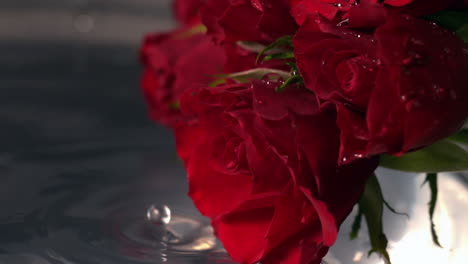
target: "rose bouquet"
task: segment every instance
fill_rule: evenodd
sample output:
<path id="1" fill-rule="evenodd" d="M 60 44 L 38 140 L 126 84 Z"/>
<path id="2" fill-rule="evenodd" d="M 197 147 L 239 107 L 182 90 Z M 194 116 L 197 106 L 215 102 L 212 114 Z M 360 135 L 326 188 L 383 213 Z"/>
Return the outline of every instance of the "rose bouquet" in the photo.
<path id="1" fill-rule="evenodd" d="M 275 263 L 304 264 L 319 263 L 336 239 L 339 227 L 355 206 L 359 206 L 352 234 L 357 234 L 363 216 L 368 226 L 371 244 L 370 252 L 379 253 L 389 264 L 390 258 L 386 250 L 387 241 L 382 228 L 382 210 L 387 206 L 374 173 L 377 166 L 406 171 L 426 173 L 433 197 L 430 204 L 431 218 L 436 201 L 438 171 L 468 170 L 468 155 L 462 144 L 468 143 L 468 130 L 463 129 L 468 113 L 468 46 L 463 42 L 468 40 L 468 1 L 385 0 L 176 0 L 173 5 L 180 27 L 174 31 L 147 35 L 141 49 L 141 59 L 144 65 L 142 85 L 151 118 L 173 129 L 178 153 L 187 171 L 191 198 L 201 213 L 211 219 L 217 236 L 233 259 L 241 263 Z M 438 243 L 436 231 L 432 224 L 433 242 Z"/>

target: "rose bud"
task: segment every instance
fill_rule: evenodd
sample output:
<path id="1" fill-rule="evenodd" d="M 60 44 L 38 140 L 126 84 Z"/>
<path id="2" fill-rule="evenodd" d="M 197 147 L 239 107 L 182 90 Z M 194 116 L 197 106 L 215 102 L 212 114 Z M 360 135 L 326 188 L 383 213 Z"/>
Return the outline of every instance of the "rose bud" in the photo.
<path id="1" fill-rule="evenodd" d="M 193 117 L 196 122 L 177 127 L 176 132 L 177 150 L 185 165 L 189 181 L 189 195 L 202 214 L 211 218 L 216 234 L 234 260 L 241 263 L 250 264 L 260 262 L 264 264 L 288 263 L 293 264 L 319 264 L 328 249 L 336 240 L 338 229 L 362 194 L 366 180 L 377 166 L 377 159 L 361 159 L 343 166 L 337 166 L 340 139 L 335 112 L 320 110 L 314 95 L 301 86 L 290 86 L 280 93 L 275 92 L 279 82 L 264 80 L 250 83 L 224 85 L 216 87 L 189 90 L 182 96 L 181 107 L 185 115 Z"/>
<path id="2" fill-rule="evenodd" d="M 338 124 L 341 130 L 341 141 L 340 160 L 345 163 L 364 156 L 386 153 L 398 155 L 429 145 L 454 133 L 461 127 L 468 115 L 468 88 L 468 54 L 464 42 L 452 33 L 430 22 L 397 13 L 388 13 L 384 21 L 375 31 L 359 31 L 338 27 L 322 17 L 309 17 L 299 30 L 294 40 L 298 68 L 304 79 L 306 87 L 315 93 L 320 101 L 335 103 L 338 111 Z"/>

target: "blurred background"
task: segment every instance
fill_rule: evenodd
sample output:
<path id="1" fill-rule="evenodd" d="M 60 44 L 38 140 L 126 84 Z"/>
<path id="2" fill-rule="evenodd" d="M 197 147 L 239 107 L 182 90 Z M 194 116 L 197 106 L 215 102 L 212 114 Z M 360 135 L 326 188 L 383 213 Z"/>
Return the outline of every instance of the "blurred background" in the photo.
<path id="1" fill-rule="evenodd" d="M 174 26 L 168 0 L 0 0 L 0 264 L 77 264 L 160 263 L 180 264 L 191 263 L 232 263 L 211 235 L 206 220 L 201 218 L 186 195 L 185 173 L 176 156 L 171 132 L 149 121 L 139 88 L 140 65 L 138 59 L 138 47 L 145 33 L 170 29 Z M 456 175 L 443 177 L 436 219 L 444 249 L 436 248 L 431 242 L 426 204 L 429 198 L 428 190 L 421 187 L 424 175 L 397 174 L 381 169 L 379 173 L 388 200 L 396 209 L 411 214 L 411 219 L 386 212 L 386 228 L 390 243 L 390 251 L 396 264 L 467 263 L 468 231 L 463 221 L 467 218 L 468 196 L 466 186 Z M 364 228 L 357 241 L 349 242 L 348 235 L 352 220 L 351 216 L 343 225 L 342 234 L 327 259 L 328 264 L 383 263 L 378 257 L 366 258 L 369 243 Z M 170 237 L 164 228 L 147 222 L 147 210 L 153 205 L 157 208 L 167 205 L 173 212 Z"/>

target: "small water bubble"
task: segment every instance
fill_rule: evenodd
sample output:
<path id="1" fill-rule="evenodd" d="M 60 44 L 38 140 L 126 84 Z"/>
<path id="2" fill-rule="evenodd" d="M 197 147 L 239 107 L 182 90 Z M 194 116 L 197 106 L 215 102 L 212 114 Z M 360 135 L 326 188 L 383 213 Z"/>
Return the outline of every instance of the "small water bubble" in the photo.
<path id="1" fill-rule="evenodd" d="M 153 224 L 159 225 L 163 225 L 168 224 L 171 220 L 171 212 L 170 208 L 166 205 L 158 206 L 152 205 L 148 208 L 147 213 L 147 220 Z"/>
<path id="2" fill-rule="evenodd" d="M 356 158 L 360 158 L 358 159 L 363 158 L 363 155 L 361 154 L 355 154 L 353 156 Z"/>

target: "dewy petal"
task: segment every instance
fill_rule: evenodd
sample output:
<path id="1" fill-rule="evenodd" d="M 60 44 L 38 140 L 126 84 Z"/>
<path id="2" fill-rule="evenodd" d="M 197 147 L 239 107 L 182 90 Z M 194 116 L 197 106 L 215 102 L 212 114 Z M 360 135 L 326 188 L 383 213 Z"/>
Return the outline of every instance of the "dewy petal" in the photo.
<path id="1" fill-rule="evenodd" d="M 338 103 L 337 108 L 338 119 L 337 117 L 337 124 L 340 129 L 340 142 L 341 140 L 340 150 L 339 163 L 344 164 L 349 163 L 367 156 L 367 145 L 369 141 L 369 134 L 364 113 L 360 113 L 353 111 Z"/>
<path id="2" fill-rule="evenodd" d="M 142 62 L 144 66 L 144 73 L 142 79 L 142 86 L 149 109 L 151 117 L 156 121 L 162 122 L 165 125 L 173 128 L 177 125 L 186 121 L 178 109 L 173 105 L 177 105 L 184 91 L 188 89 L 193 85 L 198 85 L 207 86 L 212 80 L 214 75 L 221 72 L 225 59 L 222 47 L 218 47 L 213 44 L 208 36 L 198 34 L 185 36 L 190 29 L 180 29 L 178 30 L 161 34 L 151 34 L 146 37 L 140 52 Z M 200 58 L 206 60 L 207 54 L 210 54 L 208 63 L 198 66 Z"/>
<path id="3" fill-rule="evenodd" d="M 223 70 L 222 68 L 225 63 L 226 59 L 223 48 L 214 44 L 209 38 L 205 38 L 192 48 L 191 52 L 180 58 L 177 62 L 174 68 L 176 78 L 174 85 L 174 89 L 176 93 L 180 94 L 188 88 L 192 86 L 206 86 L 214 80 L 216 74 L 221 74 Z M 208 52 L 210 56 L 207 56 Z"/>
<path id="4" fill-rule="evenodd" d="M 266 36 L 272 40 L 275 40 L 281 37 L 288 35 L 293 35 L 297 30 L 297 25 L 293 17 L 288 13 L 289 7 L 286 0 L 271 0 L 267 1 L 262 1 L 263 5 L 262 6 L 263 11 L 258 26 L 259 32 L 264 32 Z"/>
<path id="5" fill-rule="evenodd" d="M 284 35 L 292 35 L 296 31 L 297 26 L 288 11 L 288 6 L 284 0 L 271 0 L 267 1 L 249 0 L 207 0 L 202 10 L 202 19 L 208 30 L 208 34 L 214 37 L 216 41 L 221 42 L 225 41 L 230 42 L 239 41 L 254 41 L 267 44 Z"/>
<path id="6" fill-rule="evenodd" d="M 385 23 L 386 13 L 386 8 L 379 4 L 372 4 L 368 2 L 363 2 L 358 5 L 351 8 L 348 13 L 348 25 L 350 28 L 365 29 L 373 29 Z"/>
<path id="7" fill-rule="evenodd" d="M 462 124 L 468 115 L 468 108 L 466 104 L 468 97 L 468 90 L 466 86 L 468 78 L 464 73 L 468 71 L 467 61 L 468 55 L 464 52 L 465 44 L 453 34 L 429 22 L 407 16 L 395 15 L 389 17 L 388 22 L 379 28 L 375 33 L 382 61 L 385 66 L 379 75 L 369 109 L 369 116 L 368 120 L 371 134 L 384 137 L 387 142 L 393 140 L 387 150 L 391 153 L 399 154 L 425 146 L 456 132 Z"/>
<path id="8" fill-rule="evenodd" d="M 303 230 L 298 235 L 291 237 L 279 247 L 273 251 L 270 252 L 267 256 L 262 259 L 262 264 L 275 264 L 279 263 L 284 264 L 318 264 L 322 263 L 322 259 L 326 254 L 329 249 L 320 242 L 321 236 L 320 229 L 314 226 Z"/>
<path id="9" fill-rule="evenodd" d="M 252 183 L 250 175 L 228 175 L 219 172 L 210 167 L 206 162 L 211 159 L 210 152 L 209 136 L 204 135 L 204 137 L 196 139 L 199 143 L 194 150 L 187 168 L 190 189 L 188 193 L 201 213 L 207 216 L 215 216 L 231 210 L 235 207 L 248 196 L 252 187 Z"/>
<path id="10" fill-rule="evenodd" d="M 338 231 L 337 224 L 334 217 L 330 212 L 327 207 L 327 205 L 323 202 L 314 198 L 311 193 L 310 190 L 303 187 L 300 187 L 302 191 L 312 205 L 316 212 L 321 223 L 322 237 L 321 241 L 327 246 L 330 246 L 334 244 L 337 238 Z"/>
<path id="11" fill-rule="evenodd" d="M 399 103 L 399 99 L 395 90 L 395 80 L 398 80 L 399 76 L 395 75 L 395 71 L 388 70 L 386 71 L 380 71 L 377 77 L 376 85 L 371 96 L 367 112 L 367 124 L 370 136 L 368 155 L 372 155 L 389 152 L 397 152 L 402 148 L 403 140 L 403 133 L 402 129 L 406 116 L 402 107 Z"/>
<path id="12" fill-rule="evenodd" d="M 275 205 L 275 211 L 268 229 L 266 237 L 268 240 L 268 244 L 264 254 L 267 254 L 286 241 L 287 239 L 303 229 L 313 221 L 319 218 L 311 219 L 307 222 L 302 221 L 304 216 L 303 207 L 304 203 L 307 202 L 302 192 L 296 189 L 294 185 L 291 181 L 286 187 L 283 192 L 279 197 Z M 316 211 L 311 213 L 316 216 Z M 309 209 L 313 210 L 312 208 L 308 207 Z"/>
<path id="13" fill-rule="evenodd" d="M 297 183 L 309 189 L 317 188 L 319 197 L 322 192 L 323 184 L 323 179 L 329 177 L 337 172 L 335 170 L 337 165 L 339 145 L 339 132 L 335 123 L 334 113 L 324 113 L 320 115 L 299 117 L 296 118 L 296 129 L 297 133 L 296 140 L 298 146 L 302 151 L 313 173 L 314 180 L 311 184 L 310 179 L 303 177 L 311 177 L 307 175 L 298 175 Z M 303 185 L 307 183 L 312 185 Z"/>
<path id="14" fill-rule="evenodd" d="M 191 198 L 202 213 L 210 217 L 217 235 L 233 259 L 241 263 L 251 264 L 259 261 L 265 264 L 285 263 L 292 264 L 318 264 L 330 246 L 335 241 L 337 229 L 357 201 L 367 178 L 375 168 L 376 164 L 366 161 L 357 166 L 338 167 L 339 131 L 336 125 L 336 114 L 333 108 L 319 110 L 315 101 L 311 110 L 302 98 L 311 93 L 305 90 L 292 90 L 290 86 L 284 91 L 282 104 L 287 114 L 281 119 L 267 119 L 254 106 L 254 88 L 247 84 L 229 84 L 215 87 L 196 89 L 186 92 L 182 101 L 182 109 L 185 114 L 193 116 L 193 122 L 185 130 L 177 131 L 178 146 L 188 172 Z M 232 171 L 225 173 L 213 164 L 223 165 L 237 159 L 238 163 Z M 276 94 L 266 96 L 276 104 Z M 236 169 L 243 161 L 243 169 Z M 236 151 L 241 146 L 245 146 L 243 150 Z M 222 150 L 223 146 L 230 149 Z"/>
<path id="15" fill-rule="evenodd" d="M 246 4 L 231 5 L 220 19 L 219 24 L 225 32 L 226 37 L 226 41 L 236 41 L 240 40 L 245 41 L 261 41 L 262 37 L 257 30 L 257 25 L 259 22 L 261 14 L 258 10 L 252 7 L 249 3 L 244 3 Z M 241 17 L 244 19 L 239 19 Z"/>
<path id="16" fill-rule="evenodd" d="M 216 234 L 222 242 L 227 251 L 234 260 L 241 263 L 257 263 L 263 256 L 267 241 L 265 236 L 273 214 L 273 207 L 268 208 L 262 208 L 260 209 L 225 215 L 217 219 L 212 222 L 215 229 Z"/>

